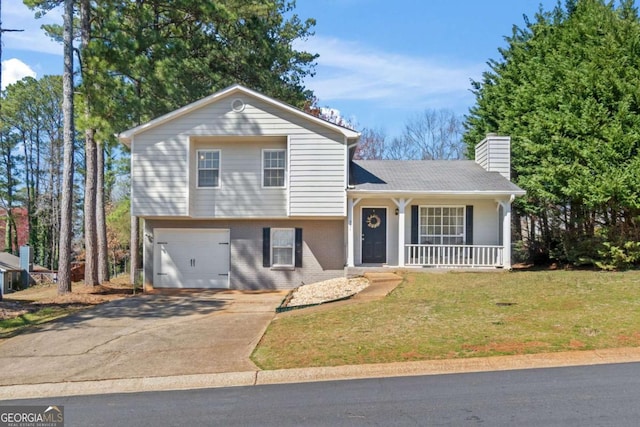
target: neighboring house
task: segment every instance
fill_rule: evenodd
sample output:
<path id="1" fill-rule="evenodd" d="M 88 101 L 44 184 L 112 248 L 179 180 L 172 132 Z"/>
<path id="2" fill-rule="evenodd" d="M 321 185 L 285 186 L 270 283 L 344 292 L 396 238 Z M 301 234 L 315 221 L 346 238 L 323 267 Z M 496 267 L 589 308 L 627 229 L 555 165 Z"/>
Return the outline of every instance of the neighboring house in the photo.
<path id="1" fill-rule="evenodd" d="M 119 139 L 131 149 L 131 215 L 143 218 L 144 280 L 146 287 L 262 289 L 282 289 L 345 275 L 345 268 L 368 266 L 403 266 L 495 267 L 510 268 L 510 208 L 512 200 L 525 192 L 509 181 L 509 137 L 490 136 L 477 147 L 477 161 L 351 161 L 360 133 L 314 117 L 300 110 L 236 84 L 217 93 L 120 134 Z"/>
<path id="2" fill-rule="evenodd" d="M 33 279 L 29 273 L 42 273 L 48 271 L 40 266 L 33 264 L 33 254 L 32 249 L 28 246 L 22 246 L 20 249 L 20 257 L 14 255 L 6 252 L 0 252 L 0 295 L 19 289 L 24 289 L 33 283 Z"/>

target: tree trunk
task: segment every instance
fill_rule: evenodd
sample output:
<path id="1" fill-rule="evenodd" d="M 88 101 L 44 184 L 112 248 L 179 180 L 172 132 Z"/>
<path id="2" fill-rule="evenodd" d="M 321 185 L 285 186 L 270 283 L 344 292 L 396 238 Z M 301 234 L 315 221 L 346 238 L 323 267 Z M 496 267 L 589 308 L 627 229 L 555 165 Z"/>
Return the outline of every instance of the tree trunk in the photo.
<path id="1" fill-rule="evenodd" d="M 98 261 L 96 212 L 97 184 L 97 147 L 95 139 L 95 130 L 92 126 L 91 119 L 91 98 L 92 87 L 91 70 L 87 68 L 86 57 L 81 66 L 81 73 L 83 81 L 84 95 L 84 112 L 86 120 L 85 139 L 85 191 L 84 204 L 85 260 L 85 286 L 98 286 L 98 271 L 97 267 Z M 81 52 L 82 56 L 85 52 L 89 45 L 91 35 L 90 0 L 80 0 Z"/>
<path id="2" fill-rule="evenodd" d="M 65 0 L 63 17 L 64 25 L 63 37 L 64 53 L 63 86 L 63 135 L 64 143 L 63 166 L 63 179 L 61 201 L 61 214 L 58 277 L 58 294 L 63 294 L 71 292 L 71 251 L 72 229 L 73 189 L 74 161 L 74 141 L 73 94 L 73 12 L 74 0 Z"/>
<path id="3" fill-rule="evenodd" d="M 95 139 L 95 134 L 92 128 L 85 131 L 85 159 L 86 167 L 85 186 L 84 209 L 85 259 L 85 285 L 90 286 L 95 286 L 99 284 L 98 279 L 97 259 L 98 259 L 96 216 L 96 196 L 97 188 L 96 184 L 97 172 L 96 168 L 97 158 L 97 149 Z"/>
<path id="4" fill-rule="evenodd" d="M 11 205 L 6 208 L 5 225 L 5 245 L 4 252 L 13 253 L 13 226 L 12 215 L 13 217 Z"/>
<path id="5" fill-rule="evenodd" d="M 138 268 L 139 262 L 138 252 L 139 242 L 139 222 L 138 217 L 132 216 L 131 219 L 131 229 L 130 256 L 130 278 L 131 284 L 135 286 L 136 280 L 136 272 Z"/>
<path id="6" fill-rule="evenodd" d="M 96 204 L 96 215 L 98 254 L 98 277 L 99 283 L 108 282 L 110 279 L 108 253 L 107 234 L 105 210 L 105 176 L 104 172 L 105 168 L 104 161 L 104 144 L 99 144 L 97 151 L 97 181 Z"/>

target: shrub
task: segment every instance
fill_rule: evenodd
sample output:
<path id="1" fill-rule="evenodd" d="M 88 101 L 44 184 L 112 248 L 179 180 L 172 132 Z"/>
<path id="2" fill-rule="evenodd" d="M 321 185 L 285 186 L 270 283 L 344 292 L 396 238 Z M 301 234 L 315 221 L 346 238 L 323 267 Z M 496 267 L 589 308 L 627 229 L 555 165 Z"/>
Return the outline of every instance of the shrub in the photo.
<path id="1" fill-rule="evenodd" d="M 603 270 L 623 270 L 632 267 L 640 261 L 640 242 L 634 241 L 627 241 L 621 247 L 608 242 L 603 243 L 604 248 L 598 252 L 602 260 L 596 261 L 596 265 Z"/>

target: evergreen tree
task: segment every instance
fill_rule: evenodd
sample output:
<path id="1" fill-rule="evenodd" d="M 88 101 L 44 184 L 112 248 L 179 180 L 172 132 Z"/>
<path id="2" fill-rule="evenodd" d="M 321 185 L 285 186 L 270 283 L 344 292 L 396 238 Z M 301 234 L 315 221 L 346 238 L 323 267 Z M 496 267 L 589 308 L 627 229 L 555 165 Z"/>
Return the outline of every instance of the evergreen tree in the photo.
<path id="1" fill-rule="evenodd" d="M 74 86 L 73 67 L 73 0 L 65 0 L 63 17 L 64 21 L 63 41 L 64 53 L 63 88 L 63 112 L 64 116 L 63 133 L 64 148 L 63 163 L 63 178 L 61 194 L 61 208 L 58 277 L 58 294 L 63 294 L 71 292 L 71 253 L 73 193 L 74 159 L 74 115 L 73 90 Z"/>
<path id="2" fill-rule="evenodd" d="M 639 218 L 640 212 L 640 91 L 640 22 L 632 0 L 624 0 L 617 6 L 603 0 L 574 0 L 547 12 L 541 11 L 523 28 L 514 27 L 506 48 L 500 50 L 501 59 L 489 61 L 490 69 L 479 82 L 473 82 L 476 103 L 467 118 L 465 140 L 471 153 L 475 144 L 489 131 L 512 136 L 512 164 L 514 180 L 527 191 L 527 197 L 517 203 L 517 209 L 527 218 L 531 248 L 562 261 L 577 263 L 591 262 L 599 257 L 598 250 L 603 240 L 620 246 L 630 240 L 640 240 Z"/>

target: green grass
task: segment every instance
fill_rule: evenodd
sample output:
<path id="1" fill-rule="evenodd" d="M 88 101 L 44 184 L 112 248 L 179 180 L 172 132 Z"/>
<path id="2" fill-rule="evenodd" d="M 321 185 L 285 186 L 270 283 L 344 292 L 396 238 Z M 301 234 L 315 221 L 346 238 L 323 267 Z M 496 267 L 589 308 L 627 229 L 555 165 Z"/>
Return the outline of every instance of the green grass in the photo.
<path id="1" fill-rule="evenodd" d="M 0 338 L 7 338 L 13 336 L 28 327 L 45 323 L 58 318 L 66 316 L 79 310 L 79 307 L 75 306 L 52 306 L 48 307 L 45 307 L 32 312 L 25 313 L 13 318 L 0 320 Z"/>
<path id="2" fill-rule="evenodd" d="M 346 305 L 307 314 L 303 312 L 283 316 L 273 321 L 251 358 L 260 368 L 269 369 L 472 357 L 622 347 L 640 346 L 640 271 L 614 273 L 587 271 L 528 271 L 524 272 L 432 273 L 408 273 L 400 286 L 385 299 L 368 303 Z"/>

